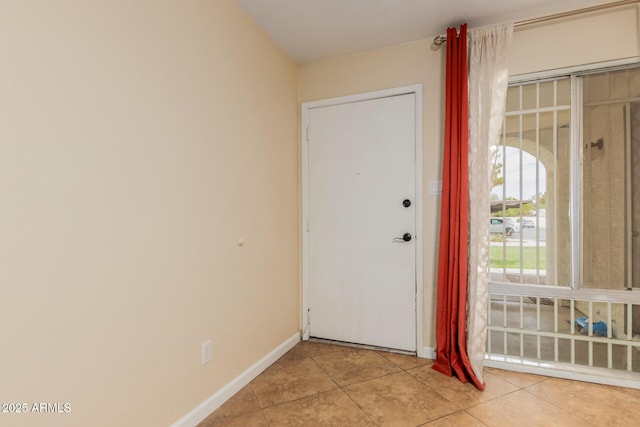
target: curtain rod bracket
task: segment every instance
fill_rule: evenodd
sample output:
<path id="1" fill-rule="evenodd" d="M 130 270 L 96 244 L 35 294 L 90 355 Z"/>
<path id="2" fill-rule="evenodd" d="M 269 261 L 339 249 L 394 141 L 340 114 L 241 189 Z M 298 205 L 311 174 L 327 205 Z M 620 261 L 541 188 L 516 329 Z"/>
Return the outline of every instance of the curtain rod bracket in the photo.
<path id="1" fill-rule="evenodd" d="M 433 43 L 434 46 L 439 47 L 443 45 L 447 41 L 447 37 L 445 36 L 439 35 L 434 38 Z"/>

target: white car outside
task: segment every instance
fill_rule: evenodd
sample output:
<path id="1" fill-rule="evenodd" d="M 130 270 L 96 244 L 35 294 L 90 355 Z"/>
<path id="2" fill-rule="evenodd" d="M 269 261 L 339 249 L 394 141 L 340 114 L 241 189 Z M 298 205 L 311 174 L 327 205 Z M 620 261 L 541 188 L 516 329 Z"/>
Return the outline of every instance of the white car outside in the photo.
<path id="1" fill-rule="evenodd" d="M 495 217 L 490 217 L 490 232 L 496 234 L 500 234 L 504 233 L 505 235 L 510 236 L 516 233 L 520 233 L 520 225 L 511 218 Z"/>

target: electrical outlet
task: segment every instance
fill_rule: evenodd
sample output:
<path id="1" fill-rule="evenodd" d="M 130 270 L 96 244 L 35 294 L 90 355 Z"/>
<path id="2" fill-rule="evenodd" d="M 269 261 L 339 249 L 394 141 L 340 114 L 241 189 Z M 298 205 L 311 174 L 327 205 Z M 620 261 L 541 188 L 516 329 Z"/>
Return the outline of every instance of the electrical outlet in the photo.
<path id="1" fill-rule="evenodd" d="M 212 360 L 212 342 L 210 339 L 202 343 L 201 348 L 201 364 L 204 365 L 208 363 Z"/>

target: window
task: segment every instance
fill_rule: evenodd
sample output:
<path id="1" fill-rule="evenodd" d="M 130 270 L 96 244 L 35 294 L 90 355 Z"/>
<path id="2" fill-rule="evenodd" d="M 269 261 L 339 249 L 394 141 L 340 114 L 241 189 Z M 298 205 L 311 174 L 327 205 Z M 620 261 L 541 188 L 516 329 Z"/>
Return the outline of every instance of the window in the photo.
<path id="1" fill-rule="evenodd" d="M 570 364 L 572 372 L 594 374 L 593 369 L 608 369 L 608 377 L 628 379 L 631 372 L 640 382 L 640 292 L 627 292 L 640 289 L 640 67 L 586 73 L 513 85 L 508 89 L 506 114 L 500 142 L 491 154 L 492 167 L 490 256 L 491 266 L 488 323 L 487 360 L 502 363 L 529 363 L 533 366 Z"/>
<path id="2" fill-rule="evenodd" d="M 491 197 L 492 216 L 507 217 L 519 225 L 516 233 L 505 236 L 491 236 L 491 249 L 492 280 L 533 284 L 568 285 L 570 276 L 570 238 L 569 209 L 571 113 L 571 82 L 569 78 L 517 85 L 509 88 L 507 98 L 507 111 L 500 143 L 492 152 L 493 178 Z"/>
<path id="3" fill-rule="evenodd" d="M 513 85 L 508 89 L 506 115 L 500 143 L 492 152 L 493 180 L 491 211 L 492 217 L 505 218 L 516 223 L 512 234 L 494 232 L 496 226 L 492 223 L 491 250 L 492 282 L 501 282 L 556 285 L 580 288 L 619 289 L 640 288 L 640 68 L 629 68 Z"/>

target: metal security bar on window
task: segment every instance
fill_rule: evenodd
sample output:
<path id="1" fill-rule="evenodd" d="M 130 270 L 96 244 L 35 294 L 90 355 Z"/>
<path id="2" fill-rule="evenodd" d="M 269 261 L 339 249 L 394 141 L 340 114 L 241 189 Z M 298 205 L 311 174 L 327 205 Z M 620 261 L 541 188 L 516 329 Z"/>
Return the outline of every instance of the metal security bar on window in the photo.
<path id="1" fill-rule="evenodd" d="M 625 373 L 627 379 L 640 381 L 640 336 L 634 334 L 632 328 L 633 313 L 640 309 L 640 295 L 634 292 L 612 291 L 606 296 L 594 290 L 584 290 L 576 291 L 566 288 L 516 284 L 495 284 L 490 286 L 490 299 L 488 317 L 487 361 L 507 362 L 550 367 L 572 366 L 571 372 L 594 372 L 601 368 Z M 586 314 L 577 309 L 579 301 L 588 307 Z M 622 312 L 621 318 L 616 312 Z"/>
<path id="2" fill-rule="evenodd" d="M 571 84 L 569 78 L 565 78 L 514 86 L 509 89 L 507 97 L 507 110 L 500 145 L 492 151 L 493 173 L 491 234 L 491 282 L 569 285 L 569 268 L 561 260 L 568 259 L 570 247 L 570 230 L 567 215 L 563 215 L 568 209 L 570 134 Z"/>

